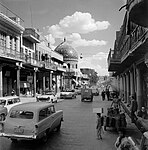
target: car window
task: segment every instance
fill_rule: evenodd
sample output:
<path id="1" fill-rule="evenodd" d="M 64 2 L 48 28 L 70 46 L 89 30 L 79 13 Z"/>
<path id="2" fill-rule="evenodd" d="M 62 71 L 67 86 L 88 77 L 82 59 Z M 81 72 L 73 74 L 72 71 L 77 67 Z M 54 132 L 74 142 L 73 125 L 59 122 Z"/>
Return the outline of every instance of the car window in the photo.
<path id="1" fill-rule="evenodd" d="M 19 103 L 20 101 L 20 99 L 18 98 L 14 98 L 14 103 Z"/>
<path id="2" fill-rule="evenodd" d="M 6 100 L 1 99 L 0 101 L 0 105 L 4 105 L 2 106 L 6 105 Z"/>
<path id="3" fill-rule="evenodd" d="M 9 99 L 7 105 L 10 105 L 14 103 L 13 99 Z"/>
<path id="4" fill-rule="evenodd" d="M 40 111 L 39 114 L 39 121 L 40 121 L 46 118 L 47 116 L 47 109 L 44 109 Z"/>
<path id="5" fill-rule="evenodd" d="M 34 114 L 33 113 L 33 112 L 21 110 L 13 110 L 10 114 L 10 118 L 14 118 L 23 119 L 33 119 Z"/>

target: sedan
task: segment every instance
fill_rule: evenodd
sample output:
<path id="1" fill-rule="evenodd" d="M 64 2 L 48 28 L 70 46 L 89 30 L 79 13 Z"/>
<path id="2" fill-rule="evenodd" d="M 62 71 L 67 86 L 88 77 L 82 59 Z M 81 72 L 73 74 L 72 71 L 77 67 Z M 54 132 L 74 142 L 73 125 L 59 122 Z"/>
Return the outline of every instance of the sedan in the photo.
<path id="1" fill-rule="evenodd" d="M 71 98 L 76 98 L 76 94 L 77 95 L 75 91 L 73 90 L 64 90 L 66 91 L 62 91 L 60 94 L 60 98 L 63 99 L 70 98 L 73 99 Z"/>
<path id="2" fill-rule="evenodd" d="M 42 95 L 39 95 L 36 97 L 38 102 L 42 102 L 40 101 L 45 102 L 51 102 L 52 103 L 57 102 L 57 95 L 56 95 L 51 91 L 46 91 L 45 93 L 44 91 Z"/>

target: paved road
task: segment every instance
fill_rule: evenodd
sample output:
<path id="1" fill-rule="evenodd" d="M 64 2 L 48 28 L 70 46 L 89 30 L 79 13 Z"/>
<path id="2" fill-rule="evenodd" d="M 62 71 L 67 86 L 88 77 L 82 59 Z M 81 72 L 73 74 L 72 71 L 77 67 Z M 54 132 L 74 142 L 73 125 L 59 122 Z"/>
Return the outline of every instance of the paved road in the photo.
<path id="1" fill-rule="evenodd" d="M 64 121 L 62 125 L 60 133 L 54 132 L 50 134 L 48 142 L 45 144 L 38 143 L 33 141 L 21 141 L 16 144 L 11 144 L 11 140 L 4 138 L 0 138 L 0 150 L 50 150 L 48 149 L 55 150 L 115 150 L 114 145 L 114 143 L 118 135 L 117 132 L 112 129 L 108 129 L 108 131 L 104 132 L 103 136 L 103 140 L 98 140 L 96 137 L 96 114 L 93 113 L 93 108 L 103 107 L 105 111 L 104 113 L 106 113 L 106 109 L 110 104 L 112 102 L 105 101 L 101 101 L 101 99 L 99 96 L 95 97 L 93 102 L 81 102 L 80 100 L 80 96 L 78 96 L 77 99 L 68 99 L 61 101 L 61 99 L 58 103 L 54 104 L 56 105 L 56 109 L 62 109 L 64 112 Z M 129 128 L 130 134 L 134 134 L 136 130 L 137 129 L 131 128 Z M 31 98 L 30 100 L 32 101 L 35 99 Z M 26 102 L 28 100 L 22 99 Z"/>

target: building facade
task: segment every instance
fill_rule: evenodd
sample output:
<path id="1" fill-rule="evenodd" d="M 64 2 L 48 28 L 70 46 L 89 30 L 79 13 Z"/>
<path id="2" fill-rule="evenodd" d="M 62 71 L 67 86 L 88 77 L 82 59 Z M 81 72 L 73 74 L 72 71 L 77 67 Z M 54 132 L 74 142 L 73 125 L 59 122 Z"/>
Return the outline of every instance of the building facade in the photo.
<path id="1" fill-rule="evenodd" d="M 51 49 L 46 41 L 42 40 L 41 36 L 37 30 L 33 28 L 23 28 L 23 20 L 15 14 L 2 4 L 0 3 L 1 7 L 0 20 L 0 96 L 11 95 L 13 89 L 18 96 L 23 95 L 27 95 L 36 96 L 36 93 L 41 93 L 46 90 L 53 90 L 56 92 L 58 91 L 57 84 L 57 77 L 60 81 L 62 87 L 62 74 L 66 71 L 63 67 L 63 56 L 56 52 Z M 53 79 L 55 79 L 54 86 L 55 84 L 55 88 L 53 89 Z"/>
<path id="2" fill-rule="evenodd" d="M 116 87 L 118 90 L 120 94 L 120 96 L 124 98 L 124 101 L 127 106 L 130 106 L 131 102 L 129 96 L 131 95 L 135 95 L 138 103 L 138 111 L 141 110 L 142 105 L 143 106 L 148 107 L 148 52 L 148 14 L 147 12 L 148 8 L 148 4 L 147 0 L 127 0 L 127 4 L 125 5 L 126 9 L 126 12 L 124 18 L 123 23 L 119 31 L 116 32 L 116 39 L 114 45 L 114 50 L 110 49 L 110 51 L 108 57 L 108 71 L 112 73 L 112 74 L 116 79 Z"/>

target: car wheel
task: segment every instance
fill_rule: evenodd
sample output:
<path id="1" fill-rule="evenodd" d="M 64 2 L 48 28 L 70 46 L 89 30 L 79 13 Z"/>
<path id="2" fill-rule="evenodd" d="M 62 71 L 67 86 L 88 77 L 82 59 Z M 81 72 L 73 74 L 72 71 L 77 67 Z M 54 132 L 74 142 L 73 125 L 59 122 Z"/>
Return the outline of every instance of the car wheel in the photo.
<path id="1" fill-rule="evenodd" d="M 60 131 L 61 125 L 61 120 L 60 123 L 57 127 L 57 131 Z"/>
<path id="2" fill-rule="evenodd" d="M 10 140 L 14 143 L 17 143 L 19 141 L 16 139 L 12 139 Z"/>

